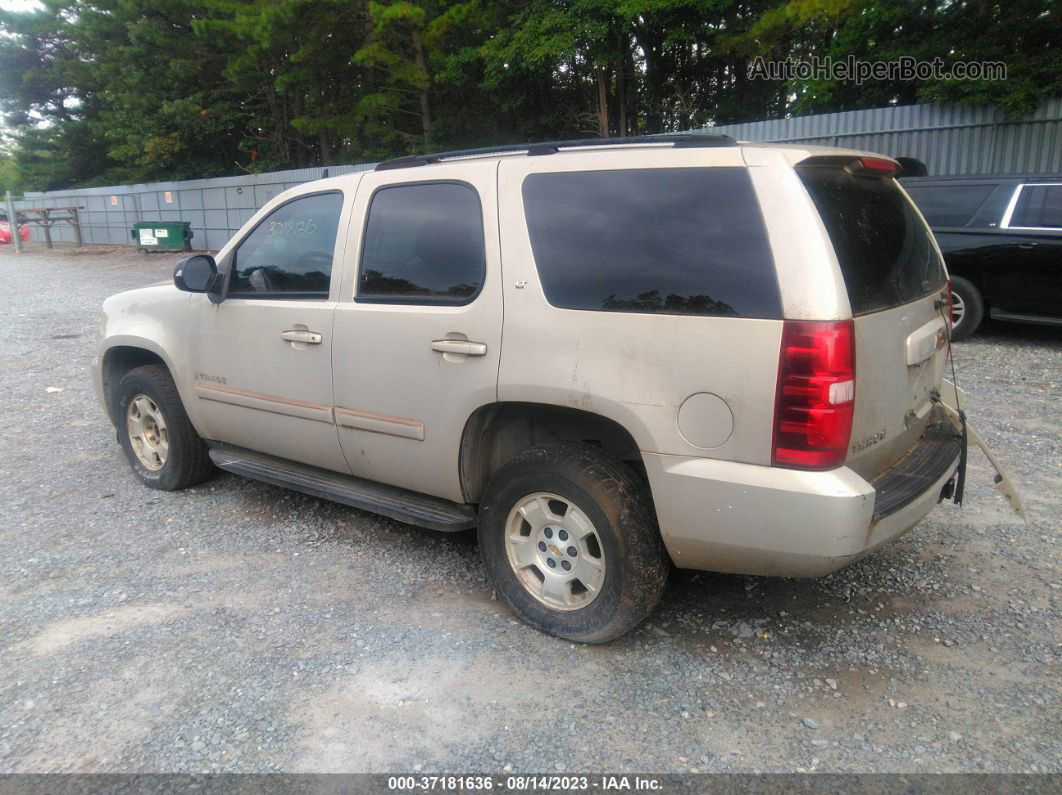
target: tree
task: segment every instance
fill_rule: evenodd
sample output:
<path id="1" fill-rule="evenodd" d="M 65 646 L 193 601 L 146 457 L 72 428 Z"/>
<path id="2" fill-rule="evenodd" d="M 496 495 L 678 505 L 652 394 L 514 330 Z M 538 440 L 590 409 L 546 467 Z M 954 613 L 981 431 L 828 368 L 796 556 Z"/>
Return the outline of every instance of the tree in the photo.
<path id="1" fill-rule="evenodd" d="M 940 58 L 947 71 L 958 62 L 1003 62 L 1008 66 L 1007 80 L 897 79 L 863 82 L 820 79 L 793 82 L 789 88 L 795 98 L 785 110 L 797 114 L 834 111 L 920 102 L 992 103 L 1016 116 L 1032 111 L 1043 97 L 1062 93 L 1062 17 L 1052 0 L 1017 0 L 1004 4 L 979 0 L 943 2 L 936 0 L 791 0 L 773 5 L 762 13 L 746 34 L 732 37 L 730 44 L 750 55 L 763 55 L 769 58 L 807 58 L 813 55 L 839 60 L 850 57 L 866 61 L 894 61 L 905 56 L 927 62 Z"/>
<path id="2" fill-rule="evenodd" d="M 338 152 L 350 155 L 360 154 L 355 135 L 355 107 L 365 89 L 362 71 L 350 65 L 349 58 L 364 39 L 367 20 L 365 9 L 347 0 L 204 0 L 208 13 L 192 27 L 201 38 L 217 37 L 230 42 L 221 72 L 240 99 L 240 146 L 258 168 L 304 167 L 315 163 L 332 164 Z"/>
<path id="3" fill-rule="evenodd" d="M 0 13 L 0 113 L 11 134 L 5 168 L 17 170 L 24 189 L 213 175 L 378 159 L 421 151 L 537 140 L 667 132 L 735 122 L 920 101 L 994 103 L 1014 115 L 1029 112 L 1044 96 L 1062 94 L 1062 18 L 1052 0 L 1014 0 L 1006 5 L 984 0 L 368 0 L 42 0 L 40 11 Z M 753 79 L 749 67 L 757 57 L 773 60 L 850 57 L 862 60 L 941 59 L 946 67 L 961 61 L 1006 61 L 1006 81 L 888 79 L 861 83 L 820 78 L 787 82 Z"/>

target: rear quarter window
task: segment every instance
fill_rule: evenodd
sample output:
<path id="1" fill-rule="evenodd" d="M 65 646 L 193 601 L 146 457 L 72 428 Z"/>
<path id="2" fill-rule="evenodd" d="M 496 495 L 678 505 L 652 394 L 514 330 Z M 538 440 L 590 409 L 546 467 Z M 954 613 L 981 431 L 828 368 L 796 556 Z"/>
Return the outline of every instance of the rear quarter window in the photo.
<path id="1" fill-rule="evenodd" d="M 991 185 L 915 186 L 904 184 L 905 189 L 932 227 L 957 227 L 966 225 L 996 187 Z"/>
<path id="2" fill-rule="evenodd" d="M 851 175 L 837 166 L 797 167 L 797 172 L 820 215 L 838 259 L 853 314 L 859 315 L 894 307 L 917 300 L 943 287 L 945 283 L 945 271 L 932 241 L 931 233 L 893 179 Z"/>
<path id="3" fill-rule="evenodd" d="M 555 307 L 582 310 L 771 318 L 781 318 L 779 292 L 765 226 L 748 173 L 744 168 L 712 168 L 642 169 L 532 174 L 524 180 L 522 192 L 530 241 L 546 298 Z"/>

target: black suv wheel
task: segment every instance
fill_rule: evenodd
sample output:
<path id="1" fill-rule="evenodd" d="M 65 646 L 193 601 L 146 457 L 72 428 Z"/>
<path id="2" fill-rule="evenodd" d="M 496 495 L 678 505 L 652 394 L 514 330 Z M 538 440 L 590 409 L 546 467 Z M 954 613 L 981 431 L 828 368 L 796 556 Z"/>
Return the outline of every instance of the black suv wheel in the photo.
<path id="1" fill-rule="evenodd" d="M 977 287 L 962 277 L 952 276 L 951 281 L 952 307 L 953 326 L 951 333 L 952 340 L 962 340 L 971 335 L 981 325 L 984 314 L 984 305 L 982 297 Z"/>

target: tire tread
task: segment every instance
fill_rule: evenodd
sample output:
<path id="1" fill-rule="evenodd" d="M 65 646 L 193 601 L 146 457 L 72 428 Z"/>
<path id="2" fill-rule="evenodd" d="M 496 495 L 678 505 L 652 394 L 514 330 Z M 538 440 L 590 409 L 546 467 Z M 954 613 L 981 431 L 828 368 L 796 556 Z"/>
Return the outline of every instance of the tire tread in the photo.
<path id="1" fill-rule="evenodd" d="M 659 532 L 648 487 L 629 467 L 595 447 L 584 443 L 552 443 L 526 450 L 508 461 L 493 475 L 486 489 L 480 516 L 480 548 L 499 593 L 523 620 L 539 629 L 567 639 L 588 643 L 602 643 L 623 635 L 643 621 L 653 610 L 661 598 L 670 568 L 670 563 Z M 585 621 L 580 621 L 580 610 L 569 613 L 554 611 L 550 617 L 528 616 L 499 583 L 494 570 L 500 566 L 509 567 L 504 546 L 493 543 L 494 538 L 485 538 L 485 533 L 504 533 L 504 522 L 512 506 L 494 505 L 507 483 L 516 476 L 535 471 L 555 473 L 570 480 L 589 494 L 613 525 L 624 569 L 619 601 L 606 620 L 589 611 Z"/>
<path id="2" fill-rule="evenodd" d="M 216 471 L 209 457 L 208 448 L 195 430 L 183 406 L 179 392 L 167 368 L 157 364 L 148 364 L 131 369 L 121 377 L 115 396 L 116 406 L 115 416 L 120 441 L 128 459 L 143 483 L 149 487 L 169 491 L 185 489 L 209 479 Z M 164 467 L 160 478 L 145 478 L 133 453 L 123 424 L 125 397 L 131 390 L 133 382 L 139 382 L 147 387 L 145 391 L 154 393 L 152 397 L 161 405 L 169 432 L 170 449 L 167 463 L 172 460 L 175 468 L 167 471 Z"/>

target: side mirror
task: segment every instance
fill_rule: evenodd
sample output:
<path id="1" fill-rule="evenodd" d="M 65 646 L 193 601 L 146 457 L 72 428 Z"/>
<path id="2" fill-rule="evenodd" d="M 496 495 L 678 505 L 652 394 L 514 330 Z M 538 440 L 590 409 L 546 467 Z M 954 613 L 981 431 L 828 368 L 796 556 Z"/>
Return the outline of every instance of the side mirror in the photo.
<path id="1" fill-rule="evenodd" d="M 193 255 L 182 259 L 175 266 L 173 274 L 174 283 L 177 289 L 188 292 L 199 293 L 211 292 L 218 281 L 218 273 L 216 264 L 212 256 L 206 255 Z"/>

